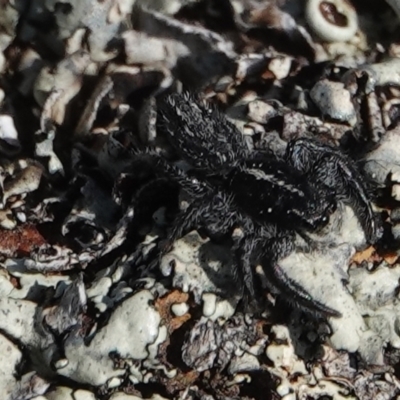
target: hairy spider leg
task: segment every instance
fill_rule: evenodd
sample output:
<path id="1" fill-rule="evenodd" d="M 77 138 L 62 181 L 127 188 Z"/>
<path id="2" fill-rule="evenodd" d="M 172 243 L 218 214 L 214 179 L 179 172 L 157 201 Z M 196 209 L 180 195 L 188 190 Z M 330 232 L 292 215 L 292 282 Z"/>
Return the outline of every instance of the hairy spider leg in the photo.
<path id="1" fill-rule="evenodd" d="M 176 219 L 175 219 L 173 228 L 168 232 L 167 239 L 167 246 L 164 250 L 168 251 L 173 244 L 176 240 L 182 237 L 193 228 L 198 226 L 201 221 L 204 214 L 208 212 L 208 205 L 206 205 L 203 198 L 200 198 L 195 200 L 188 206 L 186 210 L 180 212 Z"/>
<path id="2" fill-rule="evenodd" d="M 255 299 L 256 297 L 255 289 L 254 282 L 255 284 L 254 270 L 252 264 L 252 259 L 254 255 L 255 251 L 257 247 L 257 240 L 258 238 L 253 235 L 245 236 L 237 240 L 233 248 L 236 256 L 237 262 L 234 267 L 233 273 L 235 280 L 239 283 L 242 288 L 243 292 L 247 295 L 248 299 Z"/>
<path id="3" fill-rule="evenodd" d="M 207 196 L 210 193 L 212 189 L 210 185 L 203 181 L 199 181 L 198 179 L 188 176 L 184 171 L 160 157 L 158 157 L 156 166 L 159 171 L 174 181 L 185 191 L 191 196 L 195 198 Z"/>
<path id="4" fill-rule="evenodd" d="M 312 296 L 293 280 L 292 281 L 279 265 L 279 261 L 287 256 L 294 251 L 294 236 L 287 232 L 281 232 L 277 233 L 277 228 L 272 225 L 263 227 L 263 232 L 257 227 L 250 233 L 242 237 L 234 246 L 237 262 L 234 271 L 235 278 L 241 285 L 246 305 L 253 307 L 259 299 L 260 294 L 256 289 L 254 264 L 258 262 L 262 267 L 266 280 L 268 286 L 272 292 L 277 293 L 287 302 L 293 304 L 298 308 L 310 313 L 326 316 L 332 316 L 339 317 L 341 314 L 335 310 L 312 298 Z"/>
<path id="5" fill-rule="evenodd" d="M 343 201 L 352 207 L 362 226 L 366 235 L 367 240 L 372 243 L 379 239 L 381 232 L 375 217 L 365 188 L 363 182 L 363 178 L 359 171 L 352 166 L 347 156 L 343 155 L 340 151 L 330 146 L 307 139 L 302 138 L 291 141 L 288 145 L 286 152 L 286 158 L 290 164 L 303 173 L 308 175 L 311 181 L 320 185 L 327 187 L 335 192 L 338 199 Z"/>
<path id="6" fill-rule="evenodd" d="M 161 176 L 166 176 L 175 182 L 190 195 L 194 197 L 201 197 L 211 192 L 211 187 L 205 182 L 201 182 L 194 178 L 189 177 L 184 171 L 163 158 L 154 148 L 148 147 L 139 149 L 135 148 L 130 149 L 135 158 L 135 162 L 146 160 L 153 161 L 156 170 Z"/>
<path id="7" fill-rule="evenodd" d="M 236 258 L 233 271 L 234 278 L 241 288 L 243 301 L 246 308 L 252 311 L 260 309 L 261 301 L 263 295 L 260 291 L 262 285 L 257 285 L 255 268 L 254 267 L 254 261 L 257 257 L 257 255 L 262 247 L 265 240 L 262 235 L 255 234 L 255 230 L 250 230 L 248 234 L 237 239 L 233 247 Z"/>
<path id="8" fill-rule="evenodd" d="M 339 317 L 342 315 L 337 311 L 316 300 L 296 282 L 287 275 L 279 265 L 279 261 L 287 256 L 294 251 L 294 236 L 286 234 L 270 239 L 262 251 L 260 258 L 261 264 L 265 275 L 267 279 L 267 283 L 272 291 L 276 290 L 280 293 L 284 300 L 307 312 L 315 313 L 324 316 L 330 316 Z"/>
<path id="9" fill-rule="evenodd" d="M 233 166 L 239 161 L 249 156 L 249 149 L 243 136 L 236 126 L 231 122 L 213 105 L 209 104 L 195 95 L 186 92 L 182 94 L 176 93 L 168 96 L 161 106 L 159 127 L 168 135 L 169 141 L 182 158 L 195 167 L 212 172 L 217 172 L 225 166 Z"/>
<path id="10" fill-rule="evenodd" d="M 285 301 L 306 312 L 320 315 L 326 317 L 341 317 L 341 313 L 334 309 L 316 300 L 296 282 L 288 277 L 285 273 L 279 266 L 279 264 L 275 264 L 268 275 L 270 279 L 269 283 L 273 289 L 277 289 Z"/>
<path id="11" fill-rule="evenodd" d="M 328 154 L 321 157 L 315 165 L 313 169 L 310 173 L 310 177 L 321 183 L 333 188 L 334 187 L 338 198 L 351 206 L 359 220 L 369 242 L 374 243 L 379 239 L 381 232 L 365 190 L 358 175 L 347 163 L 333 155 Z"/>
<path id="12" fill-rule="evenodd" d="M 239 224 L 245 217 L 237 213 L 232 211 L 232 197 L 221 192 L 214 194 L 208 194 L 194 200 L 188 207 L 188 208 L 179 214 L 175 221 L 174 226 L 168 235 L 168 242 L 172 244 L 173 242 L 181 237 L 191 229 L 195 227 L 202 226 L 211 234 L 225 234 L 229 232 L 235 224 Z"/>

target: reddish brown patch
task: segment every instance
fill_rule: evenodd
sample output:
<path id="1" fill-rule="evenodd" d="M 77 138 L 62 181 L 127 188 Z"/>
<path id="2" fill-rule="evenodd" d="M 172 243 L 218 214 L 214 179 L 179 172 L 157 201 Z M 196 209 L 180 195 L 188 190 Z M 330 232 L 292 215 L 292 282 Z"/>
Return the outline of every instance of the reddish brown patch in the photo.
<path id="1" fill-rule="evenodd" d="M 42 245 L 46 243 L 45 239 L 33 225 L 29 224 L 24 225 L 20 226 L 13 230 L 0 229 L 0 254 L 8 256 L 27 256 L 34 248 Z"/>
<path id="2" fill-rule="evenodd" d="M 376 253 L 375 247 L 371 246 L 366 249 L 360 252 L 358 252 L 353 256 L 352 261 L 353 262 L 357 263 L 355 264 L 360 264 L 365 261 L 371 261 L 371 257 Z"/>
<path id="3" fill-rule="evenodd" d="M 390 265 L 394 265 L 397 261 L 399 257 L 396 253 L 386 253 L 382 255 L 382 258 Z"/>
<path id="4" fill-rule="evenodd" d="M 271 80 L 275 79 L 275 75 L 269 70 L 265 70 L 262 74 L 261 77 L 262 79 L 267 80 Z"/>
<path id="5" fill-rule="evenodd" d="M 11 276 L 9 277 L 10 283 L 15 287 L 13 288 L 20 289 L 21 289 L 21 286 L 18 278 L 14 277 L 15 276 Z"/>
<path id="6" fill-rule="evenodd" d="M 379 263 L 383 261 L 383 260 L 390 265 L 395 264 L 399 258 L 398 254 L 394 252 L 378 253 L 374 247 L 372 245 L 363 251 L 356 253 L 351 260 L 357 264 L 360 264 L 365 261 L 368 262 Z"/>
<path id="7" fill-rule="evenodd" d="M 348 25 L 348 21 L 347 17 L 343 14 L 339 12 L 335 5 L 331 2 L 325 1 L 326 2 L 321 2 L 320 7 L 320 11 L 324 18 L 329 22 L 334 25 L 341 27 L 345 27 Z"/>
<path id="8" fill-rule="evenodd" d="M 187 313 L 179 317 L 174 316 L 171 311 L 171 307 L 173 304 L 187 302 L 189 298 L 189 295 L 178 290 L 174 290 L 163 297 L 156 300 L 155 305 L 156 310 L 158 311 L 160 315 L 162 320 L 166 325 L 169 333 L 171 333 L 182 326 L 186 322 L 191 318 L 191 314 Z"/>

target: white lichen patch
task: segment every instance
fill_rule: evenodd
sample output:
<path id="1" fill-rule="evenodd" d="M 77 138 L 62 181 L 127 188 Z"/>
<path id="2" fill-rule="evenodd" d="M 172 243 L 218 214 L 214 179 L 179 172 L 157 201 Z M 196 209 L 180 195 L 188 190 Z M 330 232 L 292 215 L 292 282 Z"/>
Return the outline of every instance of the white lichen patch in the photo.
<path id="1" fill-rule="evenodd" d="M 15 127 L 14 120 L 11 115 L 4 114 L 0 114 L 0 139 L 5 141 L 7 145 L 7 151 L 11 153 L 13 148 L 16 153 L 20 148 L 20 144 L 17 131 Z M 0 144 L 0 151 L 2 147 Z M 1 103 L 1 97 L 0 99 L 0 105 Z"/>
<path id="2" fill-rule="evenodd" d="M 349 274 L 350 279 L 348 286 L 367 325 L 380 339 L 374 339 L 373 346 L 367 349 L 370 358 L 374 351 L 380 359 L 383 364 L 382 346 L 388 343 L 395 348 L 400 348 L 400 303 L 397 293 L 398 293 L 400 274 L 400 265 L 390 267 L 383 263 L 375 270 L 371 272 L 363 268 L 354 268 L 350 269 Z"/>
<path id="3" fill-rule="evenodd" d="M 15 388 L 16 384 L 16 369 L 22 358 L 22 354 L 15 344 L 13 343 L 3 335 L 0 335 L 0 353 L 2 356 L 2 360 L 6 360 L 6 362 L 0 362 L 0 398 L 7 400 L 12 398 L 11 396 Z"/>
<path id="4" fill-rule="evenodd" d="M 171 265 L 173 270 L 173 286 L 181 289 L 186 292 L 190 291 L 194 294 L 196 302 L 200 303 L 202 294 L 205 293 L 214 293 L 238 301 L 238 297 L 239 289 L 232 274 L 233 260 L 229 248 L 214 244 L 208 239 L 202 239 L 198 233 L 194 231 L 188 234 L 174 243 L 174 248 L 162 258 L 160 266 L 163 274 L 167 276 L 171 273 Z M 205 313 L 211 316 L 214 312 L 217 306 L 215 304 L 215 309 L 211 310 L 213 302 L 206 302 Z"/>
<path id="5" fill-rule="evenodd" d="M 12 229 L 16 227 L 19 219 L 26 220 L 26 215 L 24 211 L 25 203 L 25 197 L 30 193 L 37 190 L 39 186 L 42 177 L 43 169 L 39 163 L 31 159 L 21 159 L 14 162 L 3 162 L 0 168 L 0 227 L 7 229 Z M 0 152 L 1 150 L 1 142 L 0 144 Z"/>
<path id="6" fill-rule="evenodd" d="M 0 320 L 0 329 L 12 337 L 20 341 L 24 345 L 30 347 L 36 347 L 47 346 L 46 338 L 50 341 L 50 335 L 42 334 L 37 329 L 35 316 L 37 311 L 37 307 L 36 303 L 29 301 L 9 298 L 0 298 L 0 310 L 2 310 L 2 317 Z"/>
<path id="7" fill-rule="evenodd" d="M 24 264 L 23 260 L 9 259 L 4 264 L 11 278 L 12 277 L 18 278 L 19 282 L 19 286 L 17 287 L 13 286 L 7 278 L 7 284 L 0 275 L 0 298 L 1 296 L 1 291 L 11 289 L 8 293 L 9 297 L 16 299 L 31 299 L 40 297 L 43 291 L 43 288 L 55 288 L 60 284 L 67 284 L 71 282 L 71 277 L 64 275 L 46 275 L 33 271 L 29 271 Z"/>
<path id="8" fill-rule="evenodd" d="M 101 277 L 100 279 L 96 280 L 93 284 L 87 291 L 87 296 L 95 303 L 97 308 L 101 311 L 104 311 L 107 307 L 112 305 L 113 303 L 107 296 L 110 288 L 112 285 L 112 279 L 108 277 Z"/>
<path id="9" fill-rule="evenodd" d="M 47 393 L 44 398 L 48 400 L 96 400 L 96 396 L 92 393 L 86 390 L 79 389 L 75 390 L 68 387 L 59 386 Z"/>
<path id="10" fill-rule="evenodd" d="M 303 360 L 298 357 L 289 331 L 287 327 L 280 325 L 274 325 L 271 332 L 273 337 L 272 342 L 266 347 L 266 354 L 273 364 L 267 368 L 269 372 L 279 380 L 279 384 L 276 389 L 277 393 L 283 400 L 308 399 L 317 399 L 326 396 L 330 396 L 335 399 L 356 399 L 356 397 L 350 395 L 351 391 L 350 385 L 346 385 L 345 381 L 340 378 L 336 380 L 325 375 L 322 366 L 315 366 L 311 368 L 307 368 Z"/>
<path id="11" fill-rule="evenodd" d="M 380 142 L 379 146 L 366 155 L 364 162 L 364 169 L 373 180 L 382 186 L 385 185 L 386 181 L 390 174 L 400 174 L 400 126 L 398 126 L 393 129 L 385 133 Z"/>
<path id="12" fill-rule="evenodd" d="M 236 302 L 233 306 L 230 301 L 226 300 L 220 300 L 215 294 L 211 293 L 204 293 L 202 297 L 203 303 L 203 315 L 208 318 L 214 321 L 220 318 L 223 320 L 226 320 L 234 315 L 235 309 Z"/>
<path id="13" fill-rule="evenodd" d="M 0 269 L 0 297 L 4 297 L 9 295 L 14 289 L 14 285 L 11 283 L 10 278 L 7 273 L 2 269 Z"/>
<path id="14" fill-rule="evenodd" d="M 13 388 L 13 392 L 10 397 L 5 400 L 26 399 L 40 399 L 50 386 L 49 382 L 42 378 L 35 372 L 32 371 L 25 374 L 18 378 L 14 387 Z"/>
<path id="15" fill-rule="evenodd" d="M 67 106 L 71 100 L 80 90 L 82 82 L 82 75 L 90 60 L 89 54 L 85 52 L 80 51 L 61 61 L 57 66 L 55 70 L 51 68 L 45 67 L 41 70 L 34 84 L 34 95 L 37 102 L 44 107 L 44 114 L 41 118 L 60 124 L 64 121 Z"/>
<path id="16" fill-rule="evenodd" d="M 306 374 L 307 370 L 303 361 L 296 356 L 294 347 L 291 341 L 289 332 L 286 326 L 276 325 L 272 327 L 271 333 L 279 343 L 271 343 L 266 349 L 266 355 L 273 363 L 275 368 L 286 371 L 287 376 L 297 373 L 302 374 Z"/>
<path id="17" fill-rule="evenodd" d="M 393 348 L 400 348 L 400 305 L 397 294 L 400 276 L 400 266 L 389 267 L 383 264 L 371 272 L 361 267 L 348 269 L 350 258 L 353 253 L 352 248 L 346 244 L 336 245 L 338 247 L 306 253 L 298 251 L 279 261 L 279 266 L 290 278 L 301 286 L 310 296 L 314 300 L 340 313 L 341 317 L 329 317 L 328 321 L 332 331 L 329 342 L 336 349 L 342 349 L 352 352 L 358 351 L 366 364 L 383 365 L 383 349 L 386 344 L 390 344 Z M 342 243 L 359 242 L 354 234 L 350 239 L 348 233 L 343 236 L 339 234 L 336 239 Z M 351 226 L 350 219 L 344 219 L 344 224 L 341 228 L 344 233 L 346 224 Z"/>
<path id="18" fill-rule="evenodd" d="M 60 369 L 58 373 L 82 383 L 86 383 L 96 386 L 102 385 L 113 378 L 122 376 L 126 369 L 116 368 L 109 354 L 115 354 L 124 359 L 145 360 L 149 355 L 149 346 L 156 342 L 160 343 L 159 337 L 160 333 L 160 315 L 151 304 L 154 299 L 153 295 L 147 290 L 142 290 L 126 300 L 115 309 L 106 326 L 96 332 L 90 344 L 86 346 L 83 338 L 78 336 L 70 336 L 65 343 L 65 355 L 69 362 L 65 368 Z"/>
<path id="19" fill-rule="evenodd" d="M 330 317 L 329 320 L 333 333 L 330 339 L 334 348 L 343 349 L 353 352 L 358 350 L 363 333 L 367 328 L 358 310 L 356 303 L 343 282 L 344 272 L 347 268 L 352 251 L 346 244 L 323 252 L 321 251 L 312 253 L 296 252 L 279 261 L 279 266 L 287 275 L 308 292 L 311 298 L 328 307 L 340 313 L 342 317 Z"/>

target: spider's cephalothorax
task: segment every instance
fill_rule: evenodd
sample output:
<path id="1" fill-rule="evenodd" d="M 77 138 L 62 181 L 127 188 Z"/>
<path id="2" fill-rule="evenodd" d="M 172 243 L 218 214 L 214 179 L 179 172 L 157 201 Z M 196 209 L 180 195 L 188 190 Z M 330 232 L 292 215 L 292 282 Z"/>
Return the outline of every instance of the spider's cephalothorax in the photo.
<path id="1" fill-rule="evenodd" d="M 302 138 L 289 141 L 284 159 L 277 158 L 272 152 L 251 151 L 238 129 L 217 110 L 189 94 L 175 94 L 166 98 L 161 108 L 160 128 L 168 137 L 170 143 L 178 155 L 192 167 L 190 177 L 184 171 L 159 158 L 159 166 L 191 195 L 192 200 L 188 208 L 177 219 L 168 237 L 170 244 L 190 229 L 204 227 L 210 234 L 229 234 L 234 227 L 239 227 L 244 233 L 234 241 L 234 250 L 237 257 L 236 271 L 250 300 L 255 298 L 254 264 L 260 262 L 270 283 L 279 292 L 287 294 L 293 302 L 317 312 L 330 315 L 338 315 L 336 311 L 314 300 L 298 285 L 289 279 L 278 266 L 278 260 L 294 251 L 296 234 L 305 236 L 322 228 L 327 224 L 339 201 L 346 203 L 352 207 L 364 230 L 367 240 L 373 244 L 377 239 L 380 233 L 360 174 L 352 161 L 337 148 L 310 139 Z"/>

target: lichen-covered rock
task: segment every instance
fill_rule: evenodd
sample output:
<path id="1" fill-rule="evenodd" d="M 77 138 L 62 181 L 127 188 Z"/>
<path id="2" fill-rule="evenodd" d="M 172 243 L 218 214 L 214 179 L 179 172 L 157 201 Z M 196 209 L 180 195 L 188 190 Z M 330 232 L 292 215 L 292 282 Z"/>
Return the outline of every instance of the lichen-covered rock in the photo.
<path id="1" fill-rule="evenodd" d="M 80 336 L 78 332 L 69 336 L 65 341 L 64 346 L 65 356 L 69 363 L 58 370 L 59 374 L 82 383 L 98 386 L 103 385 L 114 378 L 123 376 L 126 372 L 124 368 L 115 367 L 110 354 L 114 354 L 122 359 L 145 360 L 149 355 L 148 346 L 156 342 L 160 332 L 160 316 L 151 304 L 154 299 L 153 295 L 147 290 L 142 290 L 122 302 L 113 312 L 106 325 L 94 333 L 89 345 L 85 344 L 84 338 Z"/>
<path id="2" fill-rule="evenodd" d="M 184 291 L 190 291 L 194 293 L 195 299 L 200 304 L 201 296 L 205 293 L 215 293 L 226 298 L 233 304 L 237 303 L 238 299 L 237 295 L 238 291 L 237 285 L 231 272 L 233 260 L 231 254 L 225 247 L 214 244 L 209 239 L 202 239 L 197 232 L 192 232 L 174 243 L 174 248 L 162 258 L 160 267 L 164 275 L 172 275 L 173 282 L 173 286 L 180 288 Z M 205 313 L 210 316 L 215 312 L 215 305 L 212 312 L 207 307 L 208 302 L 206 297 Z"/>
<path id="3" fill-rule="evenodd" d="M 399 145 L 400 141 L 400 127 L 395 128 L 386 132 L 380 141 L 377 147 L 366 155 L 364 161 L 364 169 L 372 179 L 381 185 L 384 186 L 388 178 L 392 175 L 398 175 L 400 171 Z"/>
<path id="4" fill-rule="evenodd" d="M 340 82 L 334 82 L 327 80 L 319 80 L 313 87 L 310 92 L 310 95 L 312 99 L 318 107 L 323 115 L 336 120 L 347 122 L 350 126 L 354 126 L 357 122 L 355 109 L 351 99 L 350 92 L 344 88 L 344 84 Z"/>
<path id="5" fill-rule="evenodd" d="M 303 287 L 310 295 L 314 299 L 319 302 L 340 313 L 340 317 L 330 317 L 329 320 L 332 330 L 332 335 L 330 339 L 333 346 L 338 349 L 345 349 L 348 351 L 353 352 L 358 350 L 363 333 L 367 328 L 354 300 L 343 282 L 352 252 L 346 245 L 340 246 L 342 247 L 324 252 L 308 253 L 294 253 L 279 262 L 279 265 L 288 276 Z"/>
<path id="6" fill-rule="evenodd" d="M 0 392 L 1 396 L 5 399 L 11 399 L 11 396 L 15 388 L 16 382 L 15 374 L 19 364 L 22 358 L 22 354 L 20 350 L 9 340 L 3 335 L 0 335 L 0 349 L 3 359 L 8 361 L 5 363 L 0 363 Z"/>
<path id="7" fill-rule="evenodd" d="M 54 389 L 50 390 L 50 392 L 46 393 L 45 399 L 48 400 L 96 400 L 95 395 L 89 391 L 85 390 L 75 390 L 67 387 L 59 386 Z"/>
<path id="8" fill-rule="evenodd" d="M 362 269 L 350 269 L 349 288 L 367 325 L 379 338 L 374 341 L 375 345 L 367 350 L 370 358 L 374 351 L 380 358 L 381 363 L 383 363 L 382 354 L 382 345 L 390 344 L 394 348 L 400 348 L 399 321 L 400 311 L 397 296 L 398 286 L 398 282 L 400 275 L 400 267 L 397 265 L 390 269 L 388 265 L 382 264 L 372 272 Z"/>

